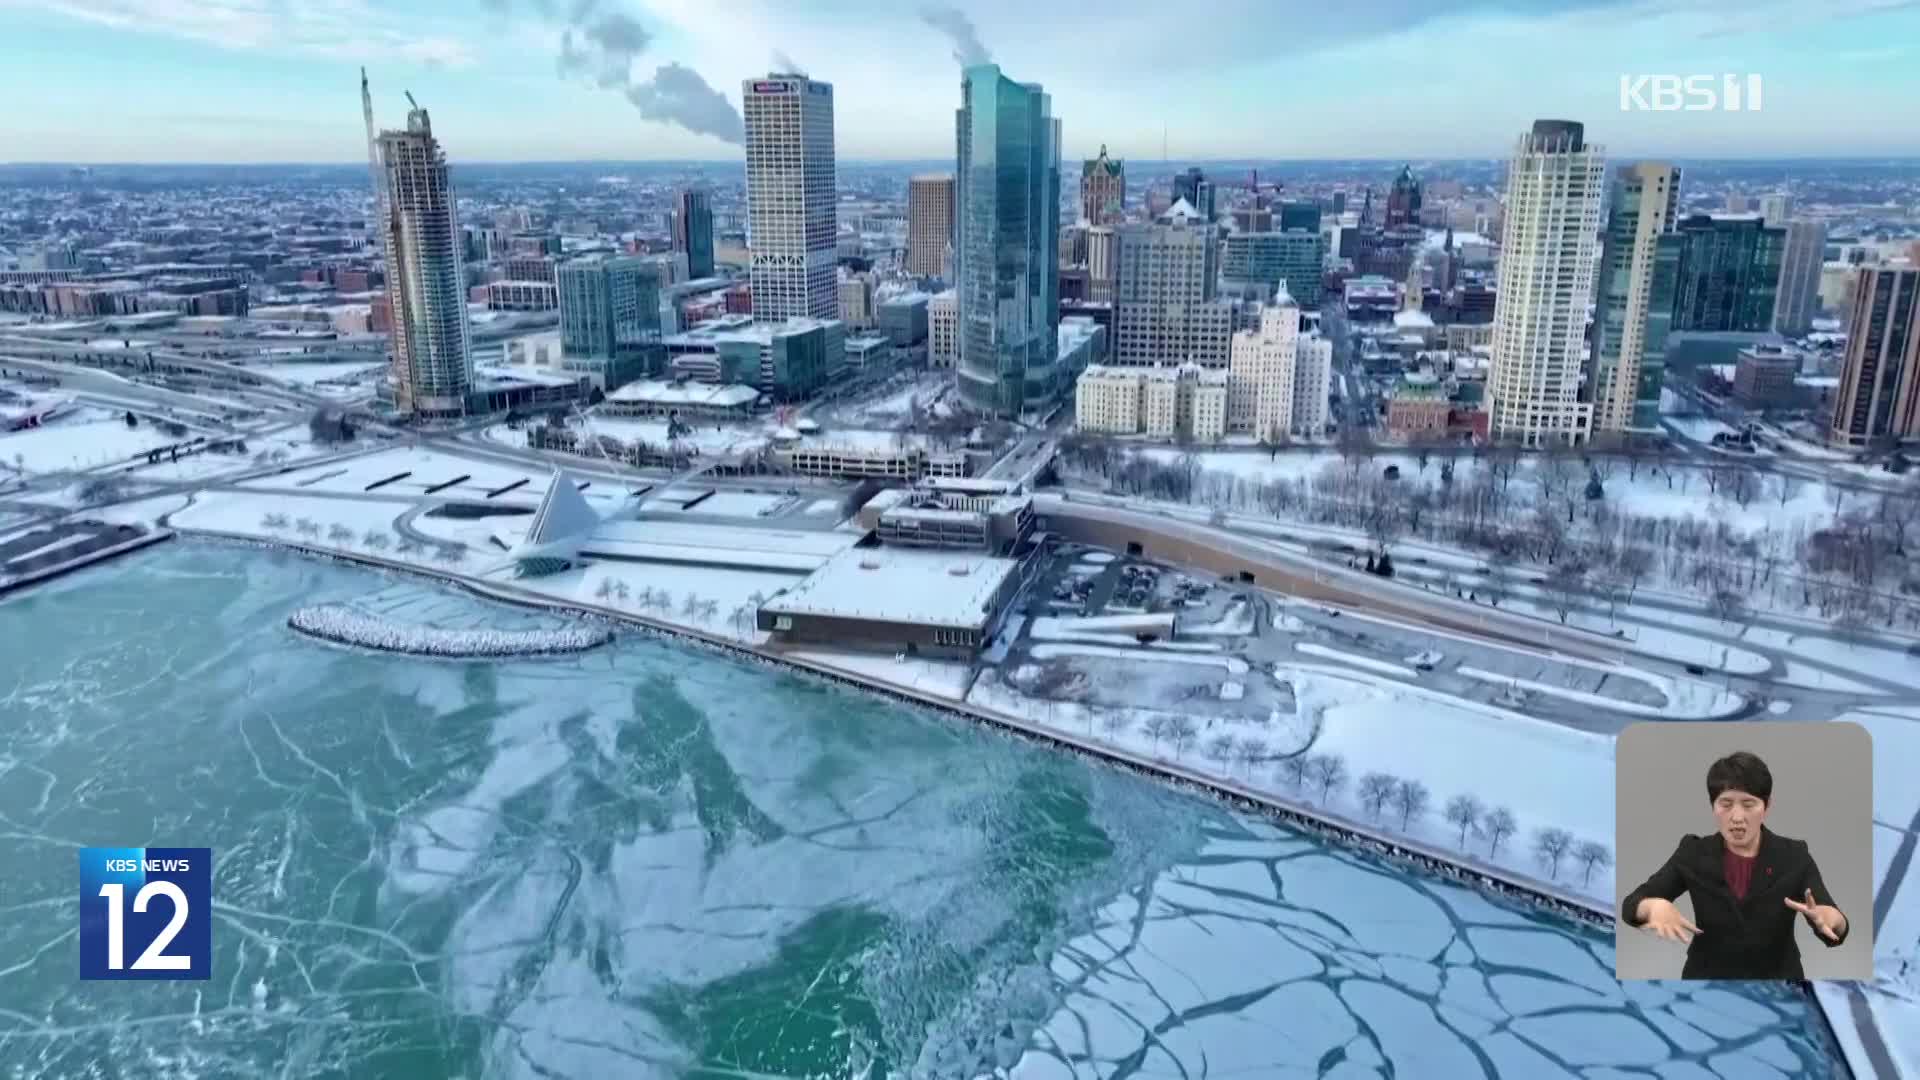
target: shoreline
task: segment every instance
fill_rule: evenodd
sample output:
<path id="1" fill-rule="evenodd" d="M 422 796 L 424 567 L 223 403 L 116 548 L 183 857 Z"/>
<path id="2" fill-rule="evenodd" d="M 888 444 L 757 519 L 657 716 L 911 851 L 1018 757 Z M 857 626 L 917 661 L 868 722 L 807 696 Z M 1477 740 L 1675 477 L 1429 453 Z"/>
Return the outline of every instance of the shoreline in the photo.
<path id="1" fill-rule="evenodd" d="M 597 621 L 626 625 L 740 658 L 826 680 L 991 726 L 1004 734 L 1079 753 L 1143 777 L 1216 800 L 1237 811 L 1265 818 L 1332 842 L 1369 851 L 1384 858 L 1474 889 L 1494 902 L 1520 903 L 1605 931 L 1616 927 L 1613 906 L 1471 860 L 1462 861 L 1452 853 L 1305 806 L 1295 805 L 1232 781 L 1044 726 L 960 699 L 944 698 L 910 687 L 711 633 L 581 601 L 568 600 L 364 553 L 220 531 L 170 526 L 178 537 L 272 549 L 422 577 L 492 600 L 530 609 L 565 612 Z M 1821 1034 L 1834 1063 L 1852 1076 L 1852 1066 L 1842 1049 L 1836 1022 L 1809 981 L 1792 984 L 1821 1022 Z"/>
<path id="2" fill-rule="evenodd" d="M 446 660 L 529 659 L 582 653 L 612 642 L 616 636 L 611 629 L 602 627 L 595 634 L 580 628 L 553 630 L 501 631 L 472 631 L 403 624 L 356 612 L 341 604 L 321 604 L 298 608 L 285 619 L 288 628 L 318 641 L 409 657 Z"/>

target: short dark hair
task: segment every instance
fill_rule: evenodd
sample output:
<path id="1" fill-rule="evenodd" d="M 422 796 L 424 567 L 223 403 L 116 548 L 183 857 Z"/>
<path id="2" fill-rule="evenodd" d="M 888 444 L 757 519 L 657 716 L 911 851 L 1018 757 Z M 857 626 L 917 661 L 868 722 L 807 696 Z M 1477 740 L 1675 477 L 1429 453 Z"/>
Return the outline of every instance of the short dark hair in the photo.
<path id="1" fill-rule="evenodd" d="M 1763 760 L 1753 753 L 1740 751 L 1716 760 L 1707 770 L 1706 783 L 1710 803 L 1715 802 L 1722 793 L 1729 790 L 1738 790 L 1757 797 L 1765 804 L 1770 803 L 1773 786 L 1772 774 Z"/>

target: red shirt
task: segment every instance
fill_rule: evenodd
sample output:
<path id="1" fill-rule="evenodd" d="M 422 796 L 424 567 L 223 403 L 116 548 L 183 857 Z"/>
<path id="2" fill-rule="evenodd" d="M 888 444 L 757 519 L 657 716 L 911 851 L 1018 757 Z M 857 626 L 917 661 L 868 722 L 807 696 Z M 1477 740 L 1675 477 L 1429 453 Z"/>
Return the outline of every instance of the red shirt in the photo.
<path id="1" fill-rule="evenodd" d="M 1723 873 L 1730 889 L 1737 900 L 1744 900 L 1750 884 L 1753 868 L 1758 856 L 1742 856 L 1728 849 L 1723 857 Z"/>

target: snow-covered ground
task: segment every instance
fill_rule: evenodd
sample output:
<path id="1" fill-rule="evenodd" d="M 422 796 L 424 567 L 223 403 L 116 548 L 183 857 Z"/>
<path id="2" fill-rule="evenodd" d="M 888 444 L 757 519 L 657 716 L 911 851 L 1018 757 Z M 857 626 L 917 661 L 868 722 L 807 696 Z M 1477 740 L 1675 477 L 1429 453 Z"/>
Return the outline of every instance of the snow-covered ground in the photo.
<path id="1" fill-rule="evenodd" d="M 305 362 L 284 361 L 270 364 L 252 365 L 249 369 L 267 378 L 294 384 L 314 390 L 318 383 L 361 382 L 385 366 L 376 362 Z"/>
<path id="2" fill-rule="evenodd" d="M 1322 664 L 1285 664 L 1273 674 L 1291 685 L 1299 706 L 1294 714 L 1276 713 L 1264 723 L 1204 715 L 1194 744 L 1181 749 L 1147 731 L 1150 710 L 1097 708 L 1030 697 L 994 671 L 983 672 L 967 699 L 971 704 L 1008 713 L 1030 722 L 1235 781 L 1311 808 L 1322 807 L 1318 791 L 1294 789 L 1276 766 L 1277 757 L 1298 752 L 1312 734 L 1314 716 L 1321 726 L 1311 750 L 1343 756 L 1350 776 L 1344 789 L 1336 790 L 1323 808 L 1359 823 L 1372 820 L 1352 790 L 1362 774 L 1378 771 L 1425 783 L 1431 795 L 1427 809 L 1403 834 L 1446 851 L 1461 851 L 1459 830 L 1443 819 L 1445 803 L 1455 795 L 1472 795 L 1489 807 L 1504 806 L 1514 813 L 1520 832 L 1502 840 L 1499 851 L 1490 858 L 1488 838 L 1468 832 L 1466 850 L 1471 857 L 1528 877 L 1548 878 L 1531 856 L 1531 836 L 1538 827 L 1564 827 L 1578 839 L 1607 843 L 1614 830 L 1613 739 Z M 1610 903 L 1614 894 L 1611 871 L 1597 867 L 1589 879 L 1569 862 L 1561 865 L 1557 884 Z M 1215 760 L 1204 748 L 1221 735 L 1262 744 L 1261 761 Z"/>
<path id="3" fill-rule="evenodd" d="M 798 650 L 786 654 L 805 661 L 837 669 L 853 675 L 913 689 L 919 692 L 955 701 L 962 700 L 973 677 L 973 665 L 963 663 L 833 650 Z"/>
<path id="4" fill-rule="evenodd" d="M 145 420 L 129 429 L 122 418 L 98 409 L 85 408 L 58 417 L 40 427 L 0 434 L 0 461 L 31 473 L 90 469 L 128 460 L 152 449 L 184 442 L 204 433 L 192 431 L 183 436 L 172 436 Z"/>

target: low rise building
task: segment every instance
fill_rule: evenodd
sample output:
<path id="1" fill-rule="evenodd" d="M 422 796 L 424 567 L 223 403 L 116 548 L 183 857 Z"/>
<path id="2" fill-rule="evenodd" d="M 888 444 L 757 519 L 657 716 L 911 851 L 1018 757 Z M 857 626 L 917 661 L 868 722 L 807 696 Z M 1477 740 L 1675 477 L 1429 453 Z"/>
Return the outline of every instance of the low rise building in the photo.
<path id="1" fill-rule="evenodd" d="M 1414 374 L 1402 378 L 1391 391 L 1387 404 L 1386 428 L 1390 435 L 1406 440 L 1442 436 L 1447 432 L 1453 407 L 1445 387 L 1432 374 Z"/>
<path id="2" fill-rule="evenodd" d="M 1733 389 L 1734 396 L 1750 407 L 1758 409 L 1788 408 L 1797 403 L 1801 396 L 1796 383 L 1802 366 L 1800 353 L 1784 348 L 1757 345 L 1740 350 L 1737 356 Z"/>
<path id="3" fill-rule="evenodd" d="M 958 353 L 958 318 L 957 291 L 950 289 L 933 296 L 928 305 L 929 361 L 932 367 L 949 368 L 954 366 Z"/>
<path id="4" fill-rule="evenodd" d="M 674 414 L 687 418 L 711 420 L 745 420 L 751 418 L 762 396 L 760 391 L 751 386 L 739 384 L 717 385 L 690 381 L 638 380 L 624 385 L 609 393 L 599 408 L 610 416 L 652 416 Z"/>
<path id="5" fill-rule="evenodd" d="M 486 287 L 485 306 L 489 311 L 541 311 L 556 310 L 559 305 L 557 286 L 553 281 L 521 280 L 506 280 L 489 283 Z"/>
<path id="6" fill-rule="evenodd" d="M 780 322 L 755 322 L 750 315 L 734 315 L 711 320 L 679 333 L 663 336 L 670 373 L 709 382 L 750 385 L 778 402 L 805 399 L 824 385 L 833 371 L 845 364 L 844 329 L 837 320 L 795 318 Z"/>
<path id="7" fill-rule="evenodd" d="M 868 649 L 919 656 L 970 658 L 992 638 L 1007 607 L 1036 562 L 990 556 L 976 552 L 868 544 L 845 549 L 809 575 L 759 606 L 755 623 L 779 645 Z"/>
<path id="8" fill-rule="evenodd" d="M 1035 522 L 1031 495 L 1021 492 L 980 493 L 921 484 L 910 488 L 892 488 L 879 493 L 859 510 L 857 522 L 875 533 L 884 545 L 894 547 L 931 547 L 977 551 L 992 555 L 1011 555 L 1031 533 Z"/>

